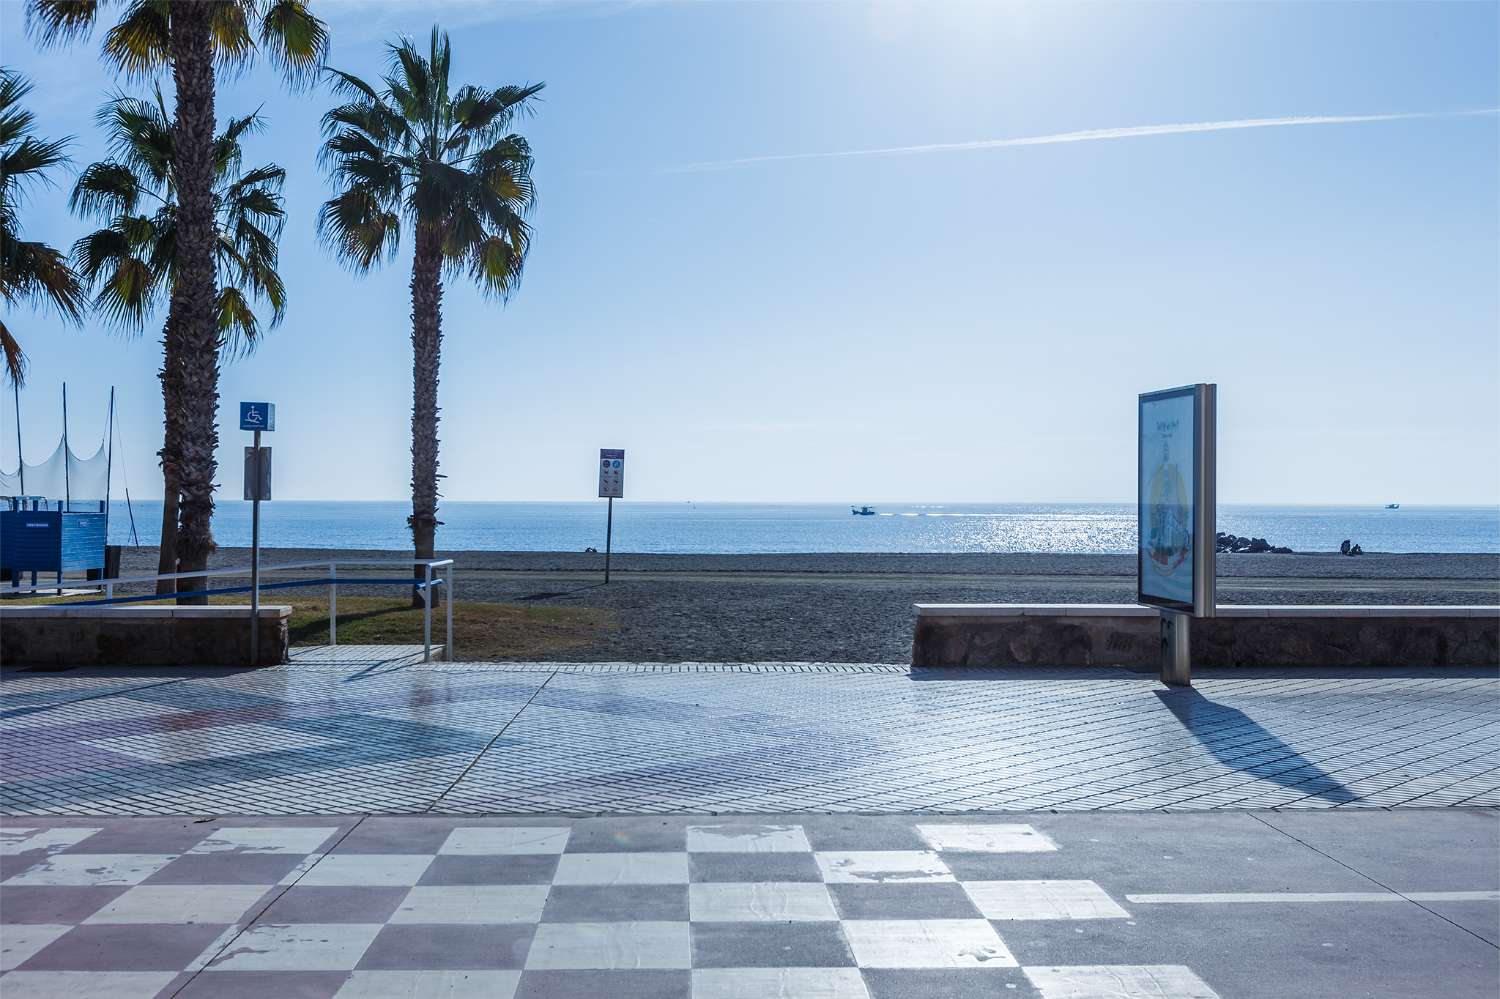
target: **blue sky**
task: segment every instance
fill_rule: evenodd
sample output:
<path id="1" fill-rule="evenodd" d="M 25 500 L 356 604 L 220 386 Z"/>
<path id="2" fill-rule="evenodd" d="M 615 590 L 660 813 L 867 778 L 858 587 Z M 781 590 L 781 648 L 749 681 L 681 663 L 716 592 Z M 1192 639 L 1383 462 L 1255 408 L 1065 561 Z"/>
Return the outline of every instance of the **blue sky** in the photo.
<path id="1" fill-rule="evenodd" d="M 1220 384 L 1220 497 L 1227 502 L 1500 502 L 1500 118 L 1493 114 L 1244 129 L 983 149 L 780 160 L 685 172 L 701 162 L 971 142 L 1139 126 L 1267 118 L 1473 111 L 1500 107 L 1500 6 L 1492 4 L 565 4 L 314 2 L 333 30 L 332 65 L 369 75 L 381 68 L 384 40 L 403 30 L 423 39 L 435 18 L 454 33 L 455 79 L 490 84 L 546 80 L 545 100 L 524 128 L 537 154 L 536 242 L 519 295 L 503 308 L 459 284 L 446 292 L 442 448 L 446 496 L 455 499 L 588 499 L 599 446 L 628 448 L 630 497 L 662 500 L 1019 501 L 1132 499 L 1136 393 L 1197 380 Z M 221 473 L 229 502 L 239 501 L 235 400 L 268 398 L 278 403 L 276 490 L 284 498 L 403 498 L 409 477 L 409 253 L 363 279 L 340 269 L 314 241 L 314 214 L 328 191 L 315 159 L 326 92 L 289 96 L 266 69 L 221 83 L 219 115 L 262 109 L 270 128 L 247 145 L 247 162 L 277 161 L 289 172 L 282 268 L 289 290 L 288 318 L 254 356 L 224 369 Z M 74 441 L 98 440 L 109 385 L 118 386 L 122 443 L 116 457 L 135 497 L 159 491 L 158 335 L 129 340 L 97 324 L 69 331 L 48 314 L 7 314 L 32 358 L 22 405 L 27 455 L 37 461 L 60 431 L 59 383 L 68 380 Z M 21 3 L 0 3 L 2 60 L 35 80 L 32 102 L 45 135 L 73 134 L 76 167 L 103 153 L 91 115 L 114 81 L 92 43 L 40 54 L 24 34 Z M 67 175 L 25 206 L 25 233 L 66 247 L 86 229 L 66 211 Z M 0 466 L 14 466 L 14 418 L 0 412 Z"/>

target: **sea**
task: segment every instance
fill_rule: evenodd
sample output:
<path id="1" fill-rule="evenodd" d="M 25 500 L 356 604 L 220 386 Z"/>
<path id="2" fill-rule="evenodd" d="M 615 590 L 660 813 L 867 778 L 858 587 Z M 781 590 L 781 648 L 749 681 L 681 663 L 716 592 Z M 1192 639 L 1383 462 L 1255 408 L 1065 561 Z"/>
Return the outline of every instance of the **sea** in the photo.
<path id="1" fill-rule="evenodd" d="M 879 504 L 873 516 L 854 516 L 846 504 L 760 504 L 616 501 L 612 547 L 618 552 L 712 554 L 818 553 L 955 553 L 964 552 L 1131 553 L 1136 546 L 1136 515 L 1134 503 L 969 504 L 965 503 Z M 1302 552 L 1333 552 L 1347 538 L 1369 552 L 1448 553 L 1500 553 L 1500 506 L 1404 506 L 1393 511 L 1376 506 L 1296 506 L 1227 504 L 1217 508 L 1218 530 L 1258 538 Z M 443 502 L 437 546 L 442 550 L 571 551 L 605 547 L 606 504 L 598 502 Z M 264 547 L 404 550 L 410 547 L 407 503 L 276 500 L 262 504 L 262 543 Z M 160 530 L 161 502 L 111 503 L 110 540 L 117 544 L 154 544 Z M 250 544 L 250 504 L 237 500 L 218 503 L 213 530 L 221 547 L 244 547 Z"/>

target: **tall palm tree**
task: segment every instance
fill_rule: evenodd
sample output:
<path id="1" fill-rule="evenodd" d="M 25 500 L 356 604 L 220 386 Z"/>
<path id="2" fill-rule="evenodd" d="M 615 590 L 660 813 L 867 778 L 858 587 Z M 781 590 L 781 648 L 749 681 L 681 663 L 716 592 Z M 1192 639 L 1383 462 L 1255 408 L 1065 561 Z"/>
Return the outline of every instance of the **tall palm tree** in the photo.
<path id="1" fill-rule="evenodd" d="M 20 301 L 51 302 L 67 321 L 78 322 L 85 299 L 78 277 L 68 265 L 64 253 L 42 242 L 24 240 L 19 230 L 18 206 L 30 182 L 48 182 L 45 171 L 64 162 L 68 139 L 48 141 L 31 135 L 34 115 L 19 104 L 31 89 L 31 84 L 19 75 L 0 67 L 0 295 L 9 307 Z M 0 347 L 9 381 L 18 386 L 24 382 L 25 356 L 18 342 L 4 321 L 0 318 Z"/>
<path id="2" fill-rule="evenodd" d="M 95 292 L 95 309 L 130 332 L 139 332 L 167 300 L 169 307 L 163 332 L 164 372 L 182 367 L 180 338 L 174 336 L 173 291 L 181 276 L 178 187 L 174 129 L 159 87 L 154 102 L 119 95 L 102 106 L 95 118 L 107 137 L 111 158 L 88 166 L 78 177 L 69 204 L 77 213 L 103 221 L 104 227 L 78 240 L 72 253 L 79 273 Z M 270 307 L 270 328 L 280 323 L 284 313 L 284 287 L 277 271 L 278 241 L 286 217 L 280 193 L 285 171 L 272 163 L 242 172 L 241 138 L 264 127 L 258 114 L 232 119 L 215 141 L 213 194 L 215 227 L 216 328 L 223 347 L 230 355 L 253 348 L 262 330 L 251 301 Z M 177 437 L 183 430 L 178 384 L 164 377 L 165 440 L 161 455 L 165 486 L 158 571 L 171 574 L 176 568 L 181 441 Z M 172 580 L 159 581 L 158 593 L 174 592 Z"/>
<path id="3" fill-rule="evenodd" d="M 341 260 L 361 273 L 396 254 L 403 222 L 413 229 L 414 250 L 411 281 L 413 368 L 411 529 L 416 559 L 432 558 L 437 525 L 438 431 L 437 389 L 442 338 L 441 307 L 444 279 L 467 275 L 485 292 L 504 300 L 518 287 L 531 233 L 525 218 L 533 204 L 532 155 L 525 139 L 506 130 L 545 85 L 450 88 L 450 39 L 435 25 L 425 54 L 408 38 L 389 46 L 390 62 L 380 90 L 351 74 L 329 70 L 336 92 L 349 101 L 324 115 L 325 142 L 321 156 L 338 193 L 321 207 L 318 233 Z"/>
<path id="4" fill-rule="evenodd" d="M 328 38 L 325 25 L 299 0 L 28 0 L 28 28 L 44 45 L 79 38 L 93 31 L 102 7 L 112 3 L 125 9 L 107 33 L 103 45 L 105 57 L 130 76 L 147 77 L 169 67 L 175 84 L 174 135 L 177 201 L 177 275 L 172 284 L 169 335 L 179 343 L 162 370 L 162 379 L 180 401 L 177 412 L 166 412 L 166 421 L 180 420 L 179 430 L 164 435 L 177 453 L 163 458 L 177 463 L 180 495 L 177 569 L 185 572 L 202 570 L 215 546 L 211 528 L 216 467 L 218 382 L 221 340 L 216 317 L 214 172 L 215 66 L 242 67 L 264 50 L 292 84 L 311 83 L 326 57 Z M 181 581 L 180 590 L 204 589 L 206 581 L 202 577 Z"/>

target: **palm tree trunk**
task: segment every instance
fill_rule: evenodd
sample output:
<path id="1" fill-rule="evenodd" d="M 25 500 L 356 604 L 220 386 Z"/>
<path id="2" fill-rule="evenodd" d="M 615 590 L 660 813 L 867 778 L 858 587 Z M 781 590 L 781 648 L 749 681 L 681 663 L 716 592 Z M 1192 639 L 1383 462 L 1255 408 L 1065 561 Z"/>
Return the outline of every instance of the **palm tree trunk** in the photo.
<path id="1" fill-rule="evenodd" d="M 442 334 L 441 329 L 442 276 L 441 235 L 430 227 L 418 223 L 411 286 L 412 299 L 413 389 L 412 431 L 412 513 L 409 522 L 414 544 L 414 557 L 419 560 L 432 558 L 435 544 L 438 469 L 438 417 L 437 396 Z M 413 590 L 413 606 L 421 607 L 423 603 L 421 592 Z M 415 579 L 421 581 L 425 575 L 422 569 L 414 568 Z"/>
<path id="2" fill-rule="evenodd" d="M 173 290 L 170 308 L 181 349 L 163 378 L 167 404 L 176 406 L 167 419 L 178 421 L 180 499 L 178 542 L 179 571 L 203 570 L 215 545 L 211 530 L 217 432 L 218 335 L 214 312 L 216 296 L 213 251 L 216 233 L 213 206 L 213 148 L 215 87 L 210 19 L 213 8 L 206 3 L 173 4 L 170 22 L 170 45 L 176 93 L 174 132 L 179 208 L 178 235 L 179 276 Z M 179 580 L 179 592 L 206 589 L 205 578 Z M 179 602 L 204 603 L 207 597 L 200 595 Z"/>
<path id="3" fill-rule="evenodd" d="M 158 574 L 168 574 L 177 572 L 177 541 L 180 489 L 180 478 L 178 470 L 180 459 L 180 427 L 175 417 L 179 404 L 167 373 L 175 366 L 180 348 L 177 343 L 170 313 L 163 331 L 163 368 L 159 375 L 162 384 L 164 419 L 164 435 L 163 448 L 158 452 L 163 475 L 163 510 L 159 548 Z M 159 580 L 156 589 L 157 595 L 170 595 L 177 590 L 177 580 Z"/>
<path id="4" fill-rule="evenodd" d="M 166 471 L 164 466 L 164 484 L 163 511 L 159 549 L 158 573 L 164 575 L 177 572 L 177 534 L 179 510 L 179 486 L 175 475 Z M 170 595 L 176 592 L 178 580 L 167 579 L 157 581 L 156 590 L 157 595 Z"/>

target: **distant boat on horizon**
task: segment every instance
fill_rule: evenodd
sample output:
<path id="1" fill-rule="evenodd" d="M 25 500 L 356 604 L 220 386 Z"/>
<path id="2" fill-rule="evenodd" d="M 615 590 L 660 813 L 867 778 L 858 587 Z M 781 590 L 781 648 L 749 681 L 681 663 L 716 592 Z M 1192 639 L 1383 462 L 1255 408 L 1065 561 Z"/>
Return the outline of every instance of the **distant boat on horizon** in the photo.
<path id="1" fill-rule="evenodd" d="M 1399 503 L 1387 503 L 1384 509 L 1391 510 L 1399 509 L 1400 505 Z"/>
<path id="2" fill-rule="evenodd" d="M 869 506 L 855 507 L 851 506 L 851 513 L 856 516 L 872 516 L 877 512 Z"/>

